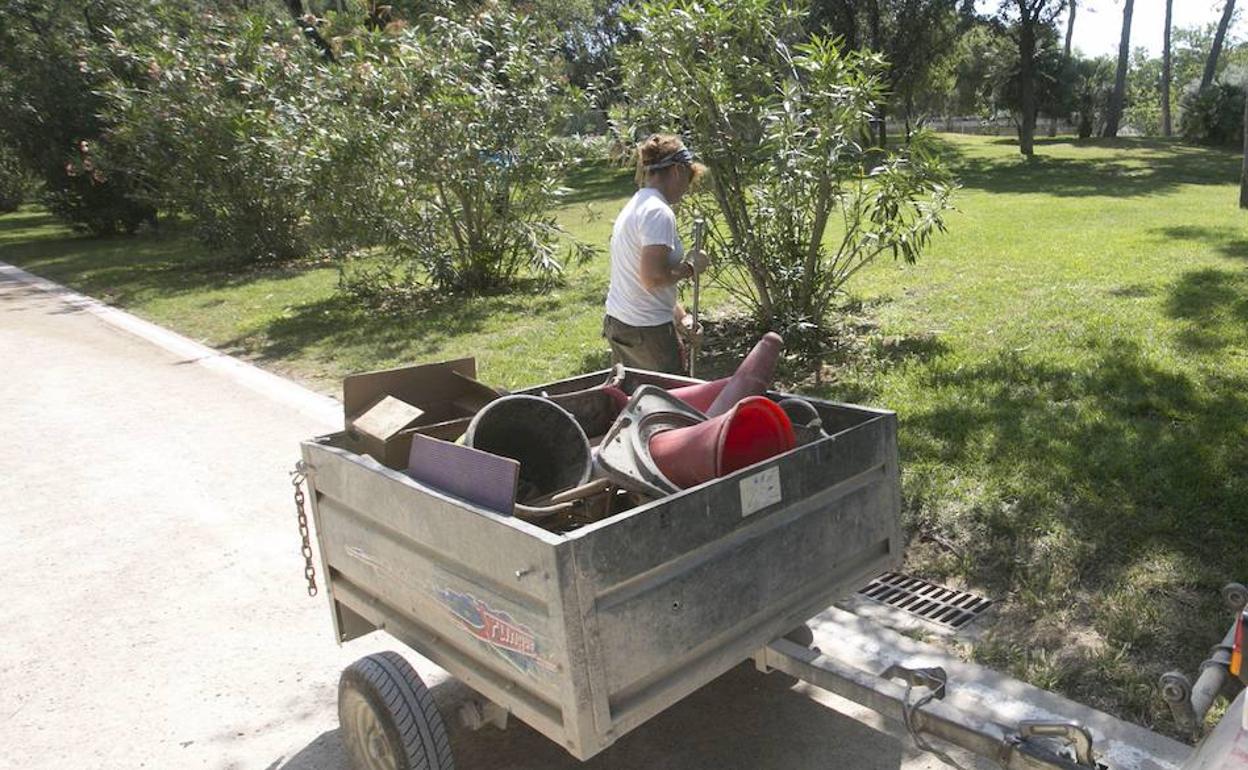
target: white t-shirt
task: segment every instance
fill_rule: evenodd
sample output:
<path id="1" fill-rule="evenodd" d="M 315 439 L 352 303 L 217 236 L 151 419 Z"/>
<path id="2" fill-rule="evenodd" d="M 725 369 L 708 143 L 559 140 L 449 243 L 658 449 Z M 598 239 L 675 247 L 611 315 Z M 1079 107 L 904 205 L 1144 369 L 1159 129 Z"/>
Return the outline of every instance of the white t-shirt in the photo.
<path id="1" fill-rule="evenodd" d="M 614 223 L 610 246 L 610 281 L 606 302 L 606 313 L 625 324 L 632 326 L 656 326 L 671 322 L 678 292 L 674 284 L 648 291 L 640 280 L 641 252 L 644 246 L 662 245 L 670 248 L 669 265 L 673 267 L 682 261 L 684 253 L 683 245 L 677 232 L 675 215 L 663 195 L 656 189 L 647 187 L 639 190 L 624 207 Z"/>

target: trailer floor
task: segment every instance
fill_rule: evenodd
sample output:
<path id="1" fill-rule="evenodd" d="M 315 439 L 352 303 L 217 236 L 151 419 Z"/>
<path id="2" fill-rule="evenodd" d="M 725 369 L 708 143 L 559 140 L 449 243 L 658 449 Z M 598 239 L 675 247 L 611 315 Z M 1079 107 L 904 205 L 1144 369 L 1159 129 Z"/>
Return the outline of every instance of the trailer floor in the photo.
<path id="1" fill-rule="evenodd" d="M 3 600 L 8 621 L 0 651 L 0 768 L 345 768 L 335 712 L 337 675 L 352 659 L 396 644 L 379 633 L 338 648 L 323 597 L 309 599 L 304 592 L 287 472 L 296 460 L 298 441 L 338 427 L 334 403 L 179 337 L 0 265 L 0 413 L 6 417 L 0 439 L 0 563 L 6 566 Z M 844 710 L 843 714 L 807 697 L 813 689 L 744 664 L 582 765 L 523 724 L 471 733 L 452 722 L 452 741 L 461 770 L 580 767 L 665 770 L 705 768 L 915 770 L 945 766 L 914 749 L 899 727 L 820 690 L 813 697 Z M 408 651 L 448 714 L 468 696 L 468 690 Z M 989 766 L 961 757 L 966 768 Z"/>

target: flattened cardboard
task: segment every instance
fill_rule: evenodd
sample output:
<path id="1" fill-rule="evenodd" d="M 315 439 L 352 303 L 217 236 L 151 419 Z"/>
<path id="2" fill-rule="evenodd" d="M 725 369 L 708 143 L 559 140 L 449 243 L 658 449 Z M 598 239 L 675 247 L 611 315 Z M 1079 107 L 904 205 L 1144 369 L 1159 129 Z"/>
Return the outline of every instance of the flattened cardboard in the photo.
<path id="1" fill-rule="evenodd" d="M 492 401 L 498 398 L 500 393 L 473 378 L 454 370 L 451 375 L 458 380 L 463 389 L 463 394 L 451 400 L 456 407 L 473 414 Z"/>
<path id="2" fill-rule="evenodd" d="M 421 401 L 445 401 L 455 396 L 454 390 L 446 390 L 446 383 L 453 381 L 449 372 L 456 371 L 469 377 L 476 378 L 475 358 L 466 358 L 446 362 L 416 366 L 409 366 L 350 375 L 343 380 L 343 397 L 344 413 L 348 418 L 361 413 L 381 396 L 389 395 L 419 406 Z M 435 383 L 442 383 L 442 390 L 435 387 Z"/>
<path id="3" fill-rule="evenodd" d="M 412 428 L 443 423 L 469 417 L 500 394 L 476 380 L 475 358 L 466 358 L 446 362 L 397 368 L 348 376 L 343 383 L 344 420 L 346 428 L 346 448 L 360 454 L 368 454 L 389 467 L 401 470 L 406 467 L 411 442 Z M 375 428 L 368 427 L 369 433 L 357 429 L 358 422 L 388 396 L 423 412 L 413 421 L 409 422 L 397 431 L 387 432 L 384 437 L 371 435 Z"/>

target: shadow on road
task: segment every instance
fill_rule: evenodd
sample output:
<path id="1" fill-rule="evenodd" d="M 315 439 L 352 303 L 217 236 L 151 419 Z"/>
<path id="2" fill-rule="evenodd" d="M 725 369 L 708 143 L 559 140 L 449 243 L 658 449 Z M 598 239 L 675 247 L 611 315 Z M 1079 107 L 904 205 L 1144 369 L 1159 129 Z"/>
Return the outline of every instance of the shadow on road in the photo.
<path id="1" fill-rule="evenodd" d="M 894 739 L 791 690 L 793 681 L 780 674 L 761 675 L 750 663 L 744 663 L 630 733 L 601 754 L 581 764 L 557 744 L 514 718 L 504 732 L 490 726 L 475 732 L 459 726 L 453 716 L 458 705 L 472 694 L 460 681 L 448 680 L 432 689 L 449 726 L 458 770 L 637 770 L 693 770 L 700 767 L 721 770 L 824 770 L 833 765 L 869 770 L 893 770 L 902 766 L 904 748 Z M 345 770 L 348 764 L 337 730 L 324 733 L 288 761 L 272 766 L 284 770 Z"/>

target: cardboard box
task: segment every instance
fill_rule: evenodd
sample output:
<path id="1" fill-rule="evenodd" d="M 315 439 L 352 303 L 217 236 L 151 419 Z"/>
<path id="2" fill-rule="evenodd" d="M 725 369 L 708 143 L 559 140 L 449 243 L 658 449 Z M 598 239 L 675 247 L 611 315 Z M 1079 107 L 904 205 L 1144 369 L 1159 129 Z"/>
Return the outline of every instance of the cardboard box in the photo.
<path id="1" fill-rule="evenodd" d="M 386 444 L 394 440 L 401 431 L 417 424 L 426 412 L 422 409 L 389 395 L 384 395 L 360 415 L 348 421 L 347 429 L 363 449 L 363 453 L 385 462 L 386 458 Z"/>
<path id="2" fill-rule="evenodd" d="M 498 392 L 476 380 L 475 358 L 467 358 L 441 363 L 403 367 L 348 376 L 343 382 L 343 400 L 347 450 L 373 457 L 386 466 L 400 470 L 406 469 L 410 449 L 412 429 L 471 416 L 483 406 L 498 397 Z"/>

